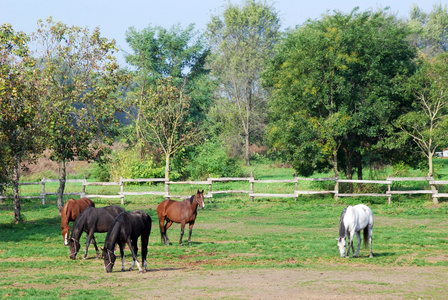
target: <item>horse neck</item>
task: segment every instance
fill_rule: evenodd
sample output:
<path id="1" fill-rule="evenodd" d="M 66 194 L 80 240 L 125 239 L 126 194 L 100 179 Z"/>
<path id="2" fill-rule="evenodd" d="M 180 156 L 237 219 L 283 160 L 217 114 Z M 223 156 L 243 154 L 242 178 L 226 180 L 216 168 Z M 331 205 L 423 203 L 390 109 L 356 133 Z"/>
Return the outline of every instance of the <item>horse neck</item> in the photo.
<path id="1" fill-rule="evenodd" d="M 346 236 L 347 226 L 346 222 L 345 221 L 345 217 L 347 213 L 351 213 L 351 206 L 349 206 L 345 208 L 341 214 L 340 222 L 339 227 L 339 236 L 340 238 L 344 238 Z"/>
<path id="2" fill-rule="evenodd" d="M 114 250 L 116 244 L 119 236 L 120 236 L 120 232 L 122 224 L 119 222 L 115 220 L 110 227 L 110 228 L 107 233 L 104 244 L 104 247 L 105 249 Z"/>
<path id="3" fill-rule="evenodd" d="M 197 211 L 198 203 L 195 199 L 195 196 L 194 195 L 192 196 L 188 199 L 187 200 L 189 201 L 192 208 L 193 213 L 194 212 Z"/>
<path id="4" fill-rule="evenodd" d="M 68 225 L 69 222 L 68 219 L 68 202 L 63 208 L 61 212 L 61 227 L 62 229 L 70 227 Z"/>

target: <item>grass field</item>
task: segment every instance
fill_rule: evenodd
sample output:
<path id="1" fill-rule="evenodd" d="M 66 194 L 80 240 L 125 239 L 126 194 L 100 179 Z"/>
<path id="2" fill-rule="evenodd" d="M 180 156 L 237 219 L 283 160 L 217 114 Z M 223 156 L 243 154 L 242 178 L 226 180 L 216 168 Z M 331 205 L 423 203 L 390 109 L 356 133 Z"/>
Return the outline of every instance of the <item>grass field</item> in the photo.
<path id="1" fill-rule="evenodd" d="M 192 236 L 192 246 L 179 247 L 180 225 L 174 224 L 168 232 L 172 245 L 166 246 L 161 243 L 157 220 L 156 207 L 162 197 L 127 197 L 124 206 L 126 210 L 143 209 L 154 219 L 148 252 L 148 272 L 142 274 L 137 271 L 119 272 L 120 266 L 116 265 L 112 273 L 105 273 L 102 260 L 96 259 L 92 245 L 87 259 L 70 260 L 68 247 L 63 247 L 58 213 L 55 198 L 49 197 L 45 206 L 38 200 L 23 200 L 22 205 L 23 224 L 13 225 L 14 214 L 11 199 L 0 205 L 0 299 L 154 299 L 158 298 L 179 299 L 297 299 L 323 298 L 340 299 L 347 297 L 369 299 L 444 299 L 448 297 L 448 285 L 446 278 L 448 270 L 448 207 L 443 198 L 436 207 L 428 196 L 397 196 L 389 207 L 385 200 L 345 198 L 336 203 L 332 197 L 310 196 L 293 199 L 276 199 L 260 198 L 251 203 L 247 196 L 218 195 L 199 212 Z M 346 205 L 361 203 L 369 204 L 374 214 L 373 246 L 374 258 L 368 258 L 368 250 L 361 248 L 360 258 L 340 259 L 336 243 L 340 213 Z M 292 172 L 288 169 L 264 168 L 264 175 L 279 178 Z M 119 200 L 105 200 L 93 199 L 98 207 L 119 203 Z M 95 235 L 101 247 L 106 233 Z M 126 249 L 126 267 L 131 265 L 130 251 Z M 86 240 L 83 234 L 81 245 Z"/>

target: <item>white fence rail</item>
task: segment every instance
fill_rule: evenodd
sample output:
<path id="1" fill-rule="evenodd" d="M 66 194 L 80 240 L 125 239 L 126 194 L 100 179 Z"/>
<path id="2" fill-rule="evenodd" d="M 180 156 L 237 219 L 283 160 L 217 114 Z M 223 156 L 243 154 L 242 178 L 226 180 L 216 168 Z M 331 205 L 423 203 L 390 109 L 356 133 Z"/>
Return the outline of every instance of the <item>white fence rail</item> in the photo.
<path id="1" fill-rule="evenodd" d="M 170 185 L 184 184 L 187 185 L 209 185 L 208 193 L 203 196 L 212 200 L 213 195 L 239 193 L 248 194 L 252 202 L 255 197 L 266 197 L 279 198 L 284 197 L 297 199 L 300 195 L 333 194 L 336 200 L 340 197 L 352 197 L 356 196 L 379 197 L 388 197 L 388 204 L 390 204 L 392 199 L 392 195 L 407 194 L 431 194 L 434 202 L 437 203 L 439 198 L 448 197 L 448 193 L 439 193 L 438 187 L 442 185 L 447 185 L 448 181 L 438 181 L 431 177 L 387 177 L 387 180 L 355 180 L 331 178 L 300 178 L 296 176 L 292 179 L 286 180 L 255 180 L 252 172 L 251 177 L 239 178 L 232 177 L 218 178 L 209 177 L 206 181 L 171 181 L 162 178 L 142 179 L 126 179 L 120 178 L 119 182 L 89 182 L 85 179 L 66 180 L 67 183 L 82 183 L 82 188 L 80 192 L 68 193 L 64 193 L 64 195 L 77 195 L 81 197 L 96 198 L 120 198 L 122 204 L 124 204 L 124 197 L 138 195 L 153 195 L 162 196 L 165 198 L 185 198 L 185 196 L 170 194 Z M 339 183 L 388 185 L 386 193 L 339 193 Z M 295 189 L 293 193 L 280 194 L 268 193 L 256 193 L 254 186 L 257 184 L 267 184 L 286 183 L 295 183 Z M 132 182 L 145 182 L 164 183 L 164 191 L 154 191 L 148 190 L 139 192 L 125 191 L 125 183 Z M 312 190 L 298 190 L 299 181 L 334 181 L 336 187 L 332 190 L 324 190 L 320 191 Z M 394 182 L 401 182 L 404 181 L 423 181 L 427 182 L 431 189 L 427 190 L 392 190 L 391 188 Z M 234 181 L 247 181 L 251 188 L 247 190 L 213 190 L 213 184 L 217 182 L 231 182 Z M 19 196 L 23 199 L 41 199 L 44 205 L 46 195 L 55 195 L 58 193 L 52 192 L 45 191 L 45 183 L 59 182 L 59 180 L 43 178 L 40 182 L 26 183 L 20 183 L 20 185 L 42 185 L 42 191 L 40 195 L 32 196 Z M 121 191 L 113 195 L 97 194 L 90 194 L 86 192 L 86 186 L 119 186 Z M 5 196 L 0 194 L 0 199 L 11 198 L 13 196 Z"/>

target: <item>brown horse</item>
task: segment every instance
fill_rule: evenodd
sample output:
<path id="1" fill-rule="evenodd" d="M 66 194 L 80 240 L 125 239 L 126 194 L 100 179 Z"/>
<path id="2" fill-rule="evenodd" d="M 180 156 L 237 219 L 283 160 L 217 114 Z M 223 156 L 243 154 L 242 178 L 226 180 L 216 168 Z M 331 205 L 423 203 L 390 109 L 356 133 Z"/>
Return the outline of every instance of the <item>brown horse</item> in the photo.
<path id="1" fill-rule="evenodd" d="M 83 197 L 78 200 L 72 199 L 68 200 L 62 209 L 61 214 L 61 224 L 62 234 L 64 241 L 64 245 L 68 246 L 68 238 L 70 231 L 71 227 L 69 227 L 69 221 L 75 221 L 79 214 L 89 206 L 95 207 L 95 204 L 88 198 Z"/>
<path id="2" fill-rule="evenodd" d="M 191 238 L 192 230 L 197 214 L 197 208 L 199 204 L 203 210 L 204 206 L 204 198 L 203 194 L 204 190 L 201 192 L 198 190 L 196 195 L 194 195 L 189 198 L 182 201 L 176 201 L 169 199 L 164 200 L 158 205 L 157 210 L 162 241 L 165 245 L 169 245 L 169 240 L 167 236 L 167 229 L 171 226 L 173 222 L 181 224 L 181 234 L 179 243 L 182 247 L 182 239 L 183 237 L 185 224 L 188 223 L 189 225 L 189 235 L 188 242 L 191 247 Z"/>

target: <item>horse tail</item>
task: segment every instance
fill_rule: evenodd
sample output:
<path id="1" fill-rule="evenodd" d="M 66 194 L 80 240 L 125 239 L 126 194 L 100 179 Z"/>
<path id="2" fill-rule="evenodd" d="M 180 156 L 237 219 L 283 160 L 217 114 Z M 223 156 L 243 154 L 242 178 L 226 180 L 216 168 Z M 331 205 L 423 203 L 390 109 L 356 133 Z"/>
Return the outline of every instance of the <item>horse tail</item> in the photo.
<path id="1" fill-rule="evenodd" d="M 364 228 L 363 233 L 363 238 L 364 248 L 367 249 L 368 247 L 369 233 L 368 226 Z"/>

